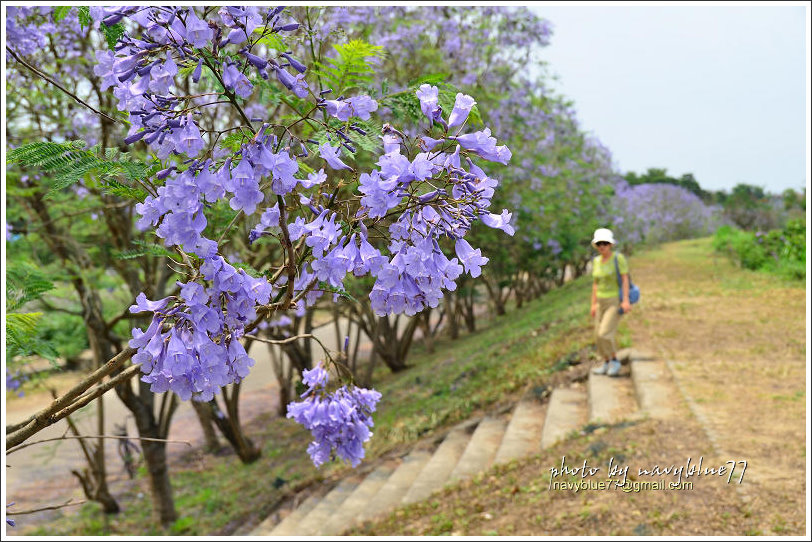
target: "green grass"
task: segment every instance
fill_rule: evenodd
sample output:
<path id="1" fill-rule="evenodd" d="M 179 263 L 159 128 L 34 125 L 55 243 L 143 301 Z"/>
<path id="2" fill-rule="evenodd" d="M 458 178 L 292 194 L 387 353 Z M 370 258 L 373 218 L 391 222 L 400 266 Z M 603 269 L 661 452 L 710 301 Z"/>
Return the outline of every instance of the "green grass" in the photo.
<path id="1" fill-rule="evenodd" d="M 394 374 L 381 366 L 374 375 L 374 387 L 383 394 L 375 420 L 374 435 L 367 445 L 367 461 L 458 423 L 477 413 L 507 405 L 518 400 L 528 387 L 541 384 L 555 371 L 567 367 L 560 358 L 591 343 L 591 325 L 588 318 L 589 277 L 581 277 L 501 317 L 477 320 L 480 330 L 453 341 L 443 338 L 435 342 L 435 353 L 428 355 L 421 344 L 415 345 L 407 370 Z M 243 465 L 232 455 L 222 457 L 204 456 L 202 466 L 174 469 L 171 473 L 178 519 L 168 530 L 161 530 L 151 521 L 148 483 L 142 468 L 137 479 L 140 485 L 121 497 L 124 511 L 106 523 L 97 505 L 84 505 L 78 514 L 70 514 L 31 533 L 40 535 L 135 534 L 203 535 L 228 534 L 247 524 L 257 525 L 285 498 L 304 486 L 338 476 L 352 469 L 341 463 L 332 463 L 315 470 L 305 451 L 310 438 L 308 433 L 290 420 L 278 418 L 269 413 L 249 425 L 248 436 L 263 445 L 262 458 L 250 465 Z M 447 521 L 438 519 L 436 533 L 447 532 Z M 286 482 L 278 489 L 273 486 L 279 478 Z"/>

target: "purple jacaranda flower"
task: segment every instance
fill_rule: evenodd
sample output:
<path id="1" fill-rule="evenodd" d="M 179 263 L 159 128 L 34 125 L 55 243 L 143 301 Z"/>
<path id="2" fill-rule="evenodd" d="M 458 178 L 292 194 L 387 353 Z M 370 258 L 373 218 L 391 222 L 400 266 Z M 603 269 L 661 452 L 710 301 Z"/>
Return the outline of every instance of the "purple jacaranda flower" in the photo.
<path id="1" fill-rule="evenodd" d="M 186 30 L 186 38 L 195 48 L 204 48 L 213 37 L 214 33 L 213 29 L 205 22 L 200 20 L 195 14 L 193 9 L 188 9 L 185 22 Z"/>
<path id="2" fill-rule="evenodd" d="M 431 151 L 439 144 L 444 142 L 446 140 L 440 139 L 436 139 L 426 136 L 420 136 L 419 140 L 420 142 L 420 147 L 426 151 Z"/>
<path id="3" fill-rule="evenodd" d="M 343 122 L 349 120 L 353 113 L 351 105 L 347 101 L 341 100 L 326 100 L 324 103 L 327 114 L 339 119 Z"/>
<path id="4" fill-rule="evenodd" d="M 282 53 L 282 55 L 290 64 L 296 71 L 300 73 L 304 73 L 307 69 L 305 65 L 293 58 L 290 54 L 286 53 Z"/>
<path id="5" fill-rule="evenodd" d="M 257 205 L 263 201 L 264 195 L 259 189 L 259 185 L 257 180 L 252 178 L 250 179 L 241 178 L 236 181 L 232 181 L 233 191 L 234 196 L 229 201 L 230 207 L 235 210 L 242 210 L 246 215 L 250 215 L 254 213 Z"/>
<path id="6" fill-rule="evenodd" d="M 491 137 L 491 132 L 489 128 L 485 128 L 484 130 L 451 138 L 459 142 L 465 148 L 477 153 L 485 159 L 505 164 L 511 159 L 511 153 L 506 146 L 497 146 L 495 138 Z"/>
<path id="7" fill-rule="evenodd" d="M 249 98 L 253 91 L 253 86 L 243 73 L 241 73 L 234 64 L 229 63 L 225 68 L 223 72 L 223 82 L 226 88 L 233 91 L 239 96 L 243 98 Z"/>
<path id="8" fill-rule="evenodd" d="M 305 369 L 302 373 L 302 382 L 309 388 L 299 397 L 304 397 L 309 394 L 315 389 L 325 387 L 329 379 L 329 375 L 325 369 L 320 365 L 319 365 L 310 370 Z"/>
<path id="9" fill-rule="evenodd" d="M 325 143 L 319 146 L 319 154 L 327 163 L 331 168 L 336 170 L 343 169 L 353 169 L 346 164 L 337 156 L 340 151 L 340 146 L 333 147 L 329 143 Z"/>
<path id="10" fill-rule="evenodd" d="M 513 214 L 504 209 L 501 214 L 498 215 L 493 213 L 482 213 L 481 218 L 482 222 L 492 228 L 499 229 L 512 236 L 515 232 L 514 228 L 509 224 Z"/>
<path id="11" fill-rule="evenodd" d="M 328 378 L 326 371 L 313 374 L 316 369 L 307 373 L 307 381 L 313 384 L 307 398 L 300 402 L 289 403 L 287 417 L 292 418 L 310 431 L 314 439 L 308 447 L 308 452 L 314 465 L 318 467 L 330 459 L 332 453 L 349 462 L 356 467 L 364 456 L 363 444 L 373 435 L 368 429 L 373 425 L 372 415 L 382 395 L 378 391 L 344 386 L 331 393 L 324 391 Z"/>
<path id="12" fill-rule="evenodd" d="M 275 69 L 278 80 L 288 89 L 294 92 L 295 95 L 301 98 L 305 98 L 307 95 L 308 86 L 305 80 L 303 74 L 298 74 L 294 77 L 283 68 L 276 67 Z"/>
<path id="13" fill-rule="evenodd" d="M 149 89 L 153 92 L 159 94 L 167 94 L 171 85 L 174 84 L 174 76 L 178 73 L 178 69 L 170 54 L 167 54 L 166 62 L 155 65 L 150 72 L 150 76 Z"/>
<path id="14" fill-rule="evenodd" d="M 144 312 L 154 312 L 160 310 L 168 304 L 170 298 L 168 297 L 155 301 L 151 301 L 147 299 L 145 294 L 142 292 L 136 297 L 135 304 L 129 307 L 129 312 L 133 313 Z"/>
<path id="15" fill-rule="evenodd" d="M 100 87 L 102 91 L 108 89 L 106 88 L 117 86 L 119 82 L 113 71 L 113 63 L 115 58 L 113 52 L 105 49 L 97 51 L 96 54 L 97 63 L 93 69 L 94 74 L 102 78 Z"/>
<path id="16" fill-rule="evenodd" d="M 262 70 L 268 65 L 268 61 L 265 59 L 251 53 L 247 51 L 243 50 L 242 53 L 246 58 L 250 64 L 257 68 L 257 69 Z"/>
<path id="17" fill-rule="evenodd" d="M 205 145 L 196 123 L 193 119 L 191 114 L 189 114 L 185 124 L 179 133 L 176 139 L 176 149 L 180 152 L 185 154 L 190 157 L 197 157 Z"/>
<path id="18" fill-rule="evenodd" d="M 192 78 L 193 82 L 198 83 L 200 79 L 202 74 L 203 58 L 201 57 L 198 61 L 197 65 L 195 69 L 192 74 Z"/>
<path id="19" fill-rule="evenodd" d="M 481 256 L 481 249 L 474 250 L 466 240 L 462 239 L 458 239 L 455 244 L 455 251 L 461 263 L 472 278 L 477 278 L 481 273 L 480 267 L 485 265 L 490 260 L 486 257 Z"/>
<path id="20" fill-rule="evenodd" d="M 293 176 L 299 169 L 299 163 L 291 157 L 286 151 L 282 151 L 274 155 L 268 154 L 274 158 L 269 162 L 263 164 L 270 169 L 273 178 L 272 187 L 273 192 L 278 195 L 283 195 L 291 192 L 300 181 Z"/>
<path id="21" fill-rule="evenodd" d="M 358 117 L 364 120 L 368 120 L 370 117 L 370 113 L 377 110 L 378 106 L 377 102 L 365 94 L 360 96 L 352 97 L 347 100 L 353 112 L 353 115 Z"/>
<path id="22" fill-rule="evenodd" d="M 381 136 L 383 142 L 384 154 L 388 154 L 392 152 L 400 152 L 400 147 L 401 141 L 398 135 L 391 134 L 385 134 Z"/>
<path id="23" fill-rule="evenodd" d="M 307 175 L 307 179 L 300 179 L 299 182 L 303 188 L 311 188 L 322 183 L 327 180 L 327 176 L 323 168 L 316 172 L 312 172 Z"/>
<path id="24" fill-rule="evenodd" d="M 385 216 L 388 211 L 398 205 L 402 198 L 393 191 L 397 185 L 397 179 L 385 180 L 381 178 L 380 174 L 376 169 L 368 173 L 362 173 L 359 178 L 359 191 L 364 195 L 361 200 L 361 212 L 366 211 L 370 218 L 379 218 Z"/>
<path id="25" fill-rule="evenodd" d="M 422 84 L 416 92 L 416 94 L 420 102 L 421 110 L 428 119 L 432 122 L 439 119 L 441 115 L 438 103 L 438 87 L 426 84 Z"/>
<path id="26" fill-rule="evenodd" d="M 461 125 L 465 122 L 472 108 L 477 103 L 471 96 L 460 93 L 457 93 L 454 106 L 448 120 L 448 127 L 450 128 Z"/>

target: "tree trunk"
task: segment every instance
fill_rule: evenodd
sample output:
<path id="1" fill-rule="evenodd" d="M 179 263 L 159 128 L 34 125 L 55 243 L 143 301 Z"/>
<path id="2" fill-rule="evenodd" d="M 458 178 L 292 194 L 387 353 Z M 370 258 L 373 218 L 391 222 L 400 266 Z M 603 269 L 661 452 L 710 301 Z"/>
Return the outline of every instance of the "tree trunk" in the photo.
<path id="1" fill-rule="evenodd" d="M 448 334 L 450 339 L 455 340 L 459 337 L 459 313 L 456 300 L 458 296 L 455 292 L 447 292 L 444 298 L 445 311 L 448 316 Z"/>
<path id="2" fill-rule="evenodd" d="M 152 496 L 152 504 L 153 518 L 160 522 L 162 526 L 169 527 L 177 518 L 170 479 L 167 466 L 165 442 L 142 441 L 142 448 L 149 475 L 150 488 Z M 141 426 L 136 417 L 136 423 L 139 428 L 139 435 L 144 436 L 151 434 L 150 428 Z M 156 435 L 154 438 L 163 438 Z"/>
<path id="3" fill-rule="evenodd" d="M 154 396 L 146 383 L 138 382 L 139 394 L 135 395 L 130 381 L 126 381 L 115 388 L 117 394 L 133 414 L 140 438 L 166 439 L 169 423 L 176 407 L 174 394 L 167 400 L 168 394 L 163 394 L 159 416 L 157 420 L 153 412 Z M 177 519 L 166 457 L 166 443 L 142 440 L 141 445 L 147 469 L 151 490 L 153 519 L 166 528 Z"/>
<path id="4" fill-rule="evenodd" d="M 261 457 L 261 450 L 249 438 L 245 436 L 240 423 L 238 406 L 240 383 L 232 384 L 230 396 L 227 389 L 229 386 L 223 388 L 222 393 L 226 409 L 226 415 L 221 411 L 215 398 L 207 403 L 211 409 L 212 418 L 224 437 L 229 442 L 241 461 L 246 465 L 254 462 Z"/>
<path id="5" fill-rule="evenodd" d="M 193 400 L 191 403 L 199 420 L 206 444 L 206 449 L 210 452 L 217 451 L 220 447 L 220 443 L 215 430 L 213 422 L 211 409 L 201 402 Z"/>
<path id="6" fill-rule="evenodd" d="M 418 320 L 423 338 L 423 342 L 427 352 L 430 354 L 434 353 L 434 337 L 432 331 L 430 320 L 431 313 L 431 309 L 427 309 L 415 316 Z"/>
<path id="7" fill-rule="evenodd" d="M 475 323 L 474 300 L 475 289 L 472 287 L 467 289 L 467 291 L 463 297 L 463 315 L 466 328 L 470 334 L 476 331 Z"/>

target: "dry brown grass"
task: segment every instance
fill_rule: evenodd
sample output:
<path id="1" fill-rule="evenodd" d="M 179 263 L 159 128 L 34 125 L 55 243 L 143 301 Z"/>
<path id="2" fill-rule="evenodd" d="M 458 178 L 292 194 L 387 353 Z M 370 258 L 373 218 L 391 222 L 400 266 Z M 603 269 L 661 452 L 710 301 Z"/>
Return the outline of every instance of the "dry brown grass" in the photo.
<path id="1" fill-rule="evenodd" d="M 753 513 L 759 522 L 758 528 L 765 534 L 785 534 L 791 525 L 804 529 L 806 430 L 805 417 L 806 399 L 805 334 L 806 294 L 803 283 L 784 282 L 767 274 L 738 269 L 727 260 L 714 254 L 708 239 L 668 244 L 634 259 L 634 277 L 644 293 L 645 302 L 629 324 L 634 343 L 650 349 L 659 357 L 672 360 L 675 376 L 693 398 L 724 453 L 749 461 L 748 474 Z"/>

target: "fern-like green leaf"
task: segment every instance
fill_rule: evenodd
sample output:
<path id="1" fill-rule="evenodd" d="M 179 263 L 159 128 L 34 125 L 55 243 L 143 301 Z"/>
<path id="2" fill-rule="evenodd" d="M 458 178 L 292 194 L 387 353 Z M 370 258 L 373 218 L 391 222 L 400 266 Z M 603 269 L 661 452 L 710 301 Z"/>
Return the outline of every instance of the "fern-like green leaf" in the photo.
<path id="1" fill-rule="evenodd" d="M 126 30 L 122 22 L 120 22 L 114 25 L 109 26 L 104 23 L 100 24 L 100 29 L 104 35 L 108 45 L 109 49 L 114 50 L 119 38 L 123 35 Z"/>
<path id="2" fill-rule="evenodd" d="M 92 26 L 92 18 L 90 15 L 89 6 L 82 6 L 78 8 L 78 17 L 80 24 L 82 28 Z"/>
<path id="3" fill-rule="evenodd" d="M 322 79 L 322 84 L 332 89 L 335 96 L 343 94 L 350 90 L 356 89 L 372 82 L 374 73 L 373 64 L 374 60 L 382 56 L 384 52 L 383 47 L 371 44 L 365 41 L 356 39 L 344 44 L 333 45 L 338 57 L 329 57 L 323 62 L 315 62 L 313 72 Z"/>
<path id="4" fill-rule="evenodd" d="M 52 13 L 53 17 L 53 21 L 57 23 L 64 19 L 72 8 L 71 6 L 58 6 L 53 8 L 53 12 Z"/>
<path id="5" fill-rule="evenodd" d="M 101 149 L 98 145 L 86 150 L 84 141 L 73 141 L 68 143 L 36 142 L 22 146 L 9 152 L 7 162 L 20 164 L 25 167 L 41 169 L 45 172 L 53 174 L 51 187 L 45 198 L 52 197 L 61 190 L 90 175 L 95 177 L 104 185 L 109 187 L 108 193 L 142 201 L 146 196 L 143 191 L 116 181 L 116 177 L 122 177 L 130 182 L 147 178 L 153 171 L 153 165 L 128 159 L 128 155 L 115 149 Z"/>
<path id="6" fill-rule="evenodd" d="M 9 264 L 6 270 L 6 310 L 9 312 L 16 310 L 31 301 L 39 298 L 44 293 L 54 288 L 53 283 L 49 280 L 47 276 L 34 266 L 26 263 L 15 262 Z"/>

